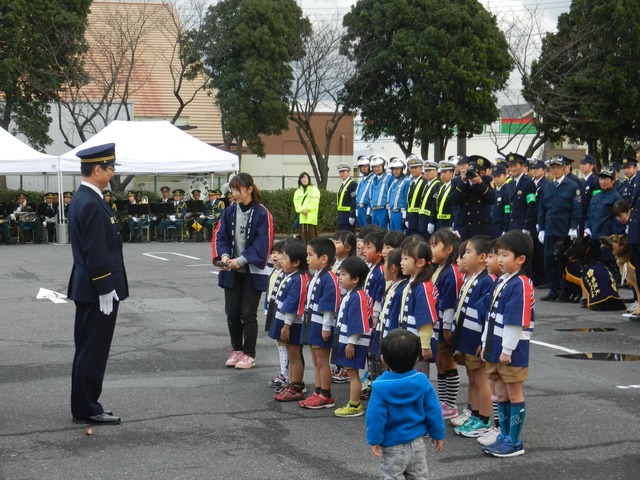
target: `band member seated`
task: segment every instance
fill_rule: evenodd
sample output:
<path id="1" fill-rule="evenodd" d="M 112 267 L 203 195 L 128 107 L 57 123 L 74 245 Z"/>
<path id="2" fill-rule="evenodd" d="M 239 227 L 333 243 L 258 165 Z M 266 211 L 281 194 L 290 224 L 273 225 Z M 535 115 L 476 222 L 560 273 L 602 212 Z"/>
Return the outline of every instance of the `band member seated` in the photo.
<path id="1" fill-rule="evenodd" d="M 63 197 L 64 213 L 63 218 L 64 216 L 64 222 L 67 223 L 68 221 L 68 212 L 69 206 L 72 200 L 73 195 L 73 191 L 65 191 L 67 192 L 63 192 Z"/>
<path id="2" fill-rule="evenodd" d="M 208 199 L 204 205 L 204 212 L 197 220 L 203 228 L 209 232 L 209 238 L 210 238 L 215 227 L 222 215 L 226 206 L 225 202 L 222 198 L 222 193 L 220 189 L 208 190 Z"/>
<path id="3" fill-rule="evenodd" d="M 159 223 L 165 218 L 166 218 L 164 214 L 154 214 L 150 220 L 150 235 L 151 241 L 158 239 L 159 235 Z M 167 186 L 160 187 L 161 197 L 155 204 L 165 204 L 173 202 L 171 196 L 170 198 L 171 189 Z"/>
<path id="4" fill-rule="evenodd" d="M 5 244 L 10 245 L 15 243 L 12 238 L 10 230 L 11 222 L 11 217 L 13 210 L 13 204 L 0 204 L 0 233 L 2 236 L 2 240 Z"/>
<path id="5" fill-rule="evenodd" d="M 137 192 L 129 191 L 127 194 L 129 202 L 127 205 L 127 209 L 128 225 L 130 242 L 132 243 L 136 242 L 140 244 L 143 240 L 143 236 L 144 226 L 148 225 L 148 205 L 141 204 L 137 199 Z"/>
<path id="6" fill-rule="evenodd" d="M 173 213 L 169 214 L 166 218 L 160 221 L 158 229 L 161 241 L 166 241 L 166 234 L 168 227 L 175 226 L 176 231 L 179 235 L 181 232 L 187 210 L 186 202 L 183 200 L 184 190 L 180 189 L 173 190 Z M 181 241 L 181 235 L 177 238 Z"/>
<path id="7" fill-rule="evenodd" d="M 27 197 L 23 194 L 19 194 L 17 197 L 17 203 L 11 218 L 18 222 L 21 236 L 20 239 L 20 243 L 25 243 L 25 237 L 27 232 L 31 231 L 33 236 L 34 243 L 41 243 L 41 224 L 38 220 L 37 215 L 32 205 L 28 204 Z"/>
<path id="8" fill-rule="evenodd" d="M 37 214 L 47 232 L 47 239 L 43 239 L 46 241 L 54 241 L 56 220 L 58 209 L 58 205 L 54 201 L 56 197 L 53 192 L 47 192 L 44 197 L 44 202 L 38 205 Z"/>

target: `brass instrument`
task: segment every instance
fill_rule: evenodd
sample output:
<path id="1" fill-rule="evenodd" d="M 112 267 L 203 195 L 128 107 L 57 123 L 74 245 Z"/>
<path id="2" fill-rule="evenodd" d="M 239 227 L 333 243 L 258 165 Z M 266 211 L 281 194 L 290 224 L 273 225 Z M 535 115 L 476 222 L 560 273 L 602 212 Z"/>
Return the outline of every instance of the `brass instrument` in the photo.
<path id="1" fill-rule="evenodd" d="M 30 223 L 36 221 L 37 217 L 36 213 L 31 211 L 26 211 L 28 212 L 16 212 L 15 215 L 18 222 L 25 223 Z"/>
<path id="2" fill-rule="evenodd" d="M 140 204 L 148 204 L 149 202 L 148 198 L 147 196 L 143 196 L 141 199 Z"/>

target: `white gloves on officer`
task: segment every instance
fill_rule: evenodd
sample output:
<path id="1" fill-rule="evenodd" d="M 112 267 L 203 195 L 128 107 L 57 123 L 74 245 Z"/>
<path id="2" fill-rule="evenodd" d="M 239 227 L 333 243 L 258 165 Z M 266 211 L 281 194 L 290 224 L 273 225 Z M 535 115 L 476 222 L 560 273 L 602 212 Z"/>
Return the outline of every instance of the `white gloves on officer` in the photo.
<path id="1" fill-rule="evenodd" d="M 433 223 L 429 223 L 427 227 L 427 230 L 429 234 L 433 234 L 435 230 L 435 225 Z"/>
<path id="2" fill-rule="evenodd" d="M 119 301 L 119 299 L 115 290 L 107 294 L 101 295 L 99 297 L 100 306 L 100 310 L 103 314 L 108 315 L 112 314 L 113 308 L 113 300 Z"/>
<path id="3" fill-rule="evenodd" d="M 352 227 L 355 223 L 355 218 L 353 217 L 349 217 L 349 223 Z"/>
<path id="4" fill-rule="evenodd" d="M 590 237 L 592 236 L 591 232 L 589 228 L 586 228 L 584 232 L 584 236 L 587 237 L 587 236 Z"/>
<path id="5" fill-rule="evenodd" d="M 570 229 L 568 233 L 568 235 L 572 241 L 576 239 L 577 237 L 577 229 Z"/>
<path id="6" fill-rule="evenodd" d="M 175 222 L 176 220 L 176 216 L 174 215 L 170 215 L 169 217 L 170 221 Z"/>
<path id="7" fill-rule="evenodd" d="M 409 229 L 407 228 L 409 228 L 409 224 L 408 220 L 404 222 L 405 228 Z"/>
<path id="8" fill-rule="evenodd" d="M 526 229 L 524 229 L 523 228 L 522 233 L 525 234 L 529 235 L 530 233 L 530 231 Z"/>
<path id="9" fill-rule="evenodd" d="M 544 244 L 545 233 L 544 231 L 540 231 L 538 234 L 538 239 L 541 244 Z"/>

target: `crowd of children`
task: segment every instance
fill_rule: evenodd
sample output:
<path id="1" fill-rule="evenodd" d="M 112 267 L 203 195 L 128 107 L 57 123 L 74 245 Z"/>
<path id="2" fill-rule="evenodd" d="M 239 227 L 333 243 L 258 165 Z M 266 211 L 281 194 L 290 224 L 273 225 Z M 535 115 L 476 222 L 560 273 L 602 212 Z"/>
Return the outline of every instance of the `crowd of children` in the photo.
<path id="1" fill-rule="evenodd" d="M 349 383 L 349 402 L 334 412 L 339 418 L 364 415 L 363 401 L 370 400 L 367 416 L 367 435 L 374 454 L 383 458 L 383 463 L 392 468 L 398 445 L 409 445 L 427 433 L 440 451 L 444 434 L 444 420 L 450 419 L 456 435 L 477 439 L 485 453 L 497 457 L 519 456 L 525 452 L 520 435 L 526 410 L 522 388 L 528 372 L 529 339 L 534 325 L 534 298 L 532 281 L 523 273 L 534 252 L 531 236 L 514 230 L 496 239 L 479 235 L 462 243 L 449 228 L 434 232 L 427 243 L 421 236 L 404 237 L 401 232 L 388 232 L 372 225 L 361 229 L 357 238 L 349 231 L 338 231 L 333 238 L 319 237 L 306 244 L 294 237 L 274 244 L 272 258 L 274 267 L 265 304 L 268 335 L 277 342 L 281 370 L 269 385 L 275 389 L 274 399 L 281 402 L 296 401 L 302 408 L 315 409 L 335 407 L 331 383 Z M 309 345 L 314 369 L 315 390 L 305 397 L 303 345 Z M 459 413 L 457 405 L 460 382 L 458 366 L 464 366 L 468 379 L 466 407 Z M 437 398 L 428 380 L 430 363 L 435 363 Z M 402 385 L 421 385 L 410 392 L 402 392 Z M 414 422 L 413 426 L 404 430 L 397 425 Z"/>

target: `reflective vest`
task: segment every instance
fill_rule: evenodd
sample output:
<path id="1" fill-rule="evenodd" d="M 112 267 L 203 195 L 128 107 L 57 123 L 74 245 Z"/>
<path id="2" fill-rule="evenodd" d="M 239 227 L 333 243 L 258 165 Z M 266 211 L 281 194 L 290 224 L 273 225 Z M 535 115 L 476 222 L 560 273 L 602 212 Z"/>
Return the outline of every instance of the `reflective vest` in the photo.
<path id="1" fill-rule="evenodd" d="M 431 216 L 431 211 L 426 208 L 431 193 L 434 188 L 438 185 L 442 185 L 438 179 L 434 179 L 434 180 L 428 188 L 423 196 L 423 199 L 420 210 L 420 214 L 424 215 Z"/>
<path id="2" fill-rule="evenodd" d="M 347 191 L 349 186 L 354 182 L 350 177 L 347 182 L 342 185 L 337 195 L 337 211 L 343 211 L 347 212 L 351 211 L 351 204 L 344 206 L 343 203 L 345 194 Z"/>
<path id="3" fill-rule="evenodd" d="M 447 214 L 443 213 L 444 207 L 448 196 L 451 190 L 451 182 L 447 185 L 443 185 L 439 193 L 437 204 L 437 220 L 447 220 L 451 219 L 451 214 Z"/>
<path id="4" fill-rule="evenodd" d="M 418 200 L 418 196 L 422 187 L 423 181 L 424 183 L 424 179 L 422 176 L 414 183 L 412 179 L 410 187 L 415 184 L 415 188 L 412 195 L 410 200 L 408 199 L 408 204 L 407 213 L 420 213 L 420 208 L 417 204 Z"/>

